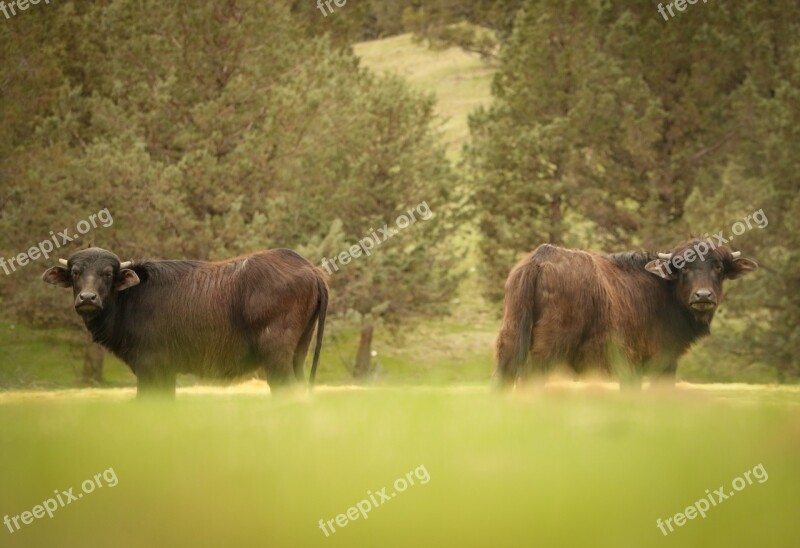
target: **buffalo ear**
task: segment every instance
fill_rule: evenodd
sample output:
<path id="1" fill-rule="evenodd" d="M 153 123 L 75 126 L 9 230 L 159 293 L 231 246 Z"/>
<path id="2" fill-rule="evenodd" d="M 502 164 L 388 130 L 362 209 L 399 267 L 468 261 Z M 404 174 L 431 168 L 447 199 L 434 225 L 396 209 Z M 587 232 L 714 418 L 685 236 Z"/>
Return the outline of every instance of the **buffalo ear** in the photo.
<path id="1" fill-rule="evenodd" d="M 42 276 L 42 280 L 47 283 L 58 286 L 68 288 L 72 288 L 72 282 L 70 273 L 65 267 L 56 266 L 46 270 Z"/>
<path id="2" fill-rule="evenodd" d="M 137 285 L 141 282 L 138 276 L 132 269 L 124 269 L 120 270 L 116 281 L 114 285 L 114 291 L 121 291 Z"/>
<path id="3" fill-rule="evenodd" d="M 669 261 L 661 259 L 656 259 L 649 262 L 645 265 L 645 269 L 649 272 L 658 276 L 666 280 L 674 280 L 677 278 L 677 274 L 672 272 L 669 267 Z"/>
<path id="4" fill-rule="evenodd" d="M 758 265 L 754 260 L 746 258 L 739 258 L 732 261 L 731 266 L 726 271 L 725 276 L 729 279 L 736 279 L 745 275 L 758 269 Z"/>

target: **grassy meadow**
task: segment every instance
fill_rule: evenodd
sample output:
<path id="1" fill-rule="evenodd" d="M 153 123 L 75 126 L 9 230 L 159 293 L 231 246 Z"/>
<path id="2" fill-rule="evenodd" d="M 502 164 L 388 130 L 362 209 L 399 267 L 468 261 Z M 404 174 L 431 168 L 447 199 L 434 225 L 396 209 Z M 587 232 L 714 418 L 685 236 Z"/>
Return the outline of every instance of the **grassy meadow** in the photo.
<path id="1" fill-rule="evenodd" d="M 111 467 L 119 481 L 116 486 L 99 489 L 12 534 L 2 533 L 3 546 L 145 546 L 157 538 L 162 546 L 394 546 L 452 544 L 462 546 L 790 546 L 800 531 L 794 510 L 800 478 L 800 392 L 794 388 L 719 390 L 680 387 L 674 394 L 649 391 L 626 396 L 599 384 L 577 388 L 555 385 L 543 391 L 498 395 L 485 387 L 332 389 L 271 399 L 262 386 L 244 386 L 233 392 L 200 393 L 181 389 L 176 402 L 131 402 L 132 391 L 86 391 L 52 398 L 44 393 L 0 395 L 0 416 L 4 426 L 0 464 L 6 475 L 0 501 L 1 512 L 16 515 L 43 502 L 57 489 L 64 491 Z M 733 479 L 761 463 L 769 479 L 754 483 L 664 538 L 655 521 L 668 518 L 722 485 L 730 492 Z M 319 527 L 319 519 L 330 520 L 385 487 L 392 494 L 394 481 L 423 465 L 430 479 L 409 487 L 328 537 Z"/>

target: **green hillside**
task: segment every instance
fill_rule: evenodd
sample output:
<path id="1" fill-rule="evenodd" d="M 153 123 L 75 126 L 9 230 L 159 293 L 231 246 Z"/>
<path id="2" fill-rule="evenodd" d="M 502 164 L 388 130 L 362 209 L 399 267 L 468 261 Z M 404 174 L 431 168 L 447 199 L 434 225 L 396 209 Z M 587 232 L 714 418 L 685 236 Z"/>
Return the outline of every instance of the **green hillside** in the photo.
<path id="1" fill-rule="evenodd" d="M 476 108 L 491 103 L 490 87 L 493 70 L 476 55 L 467 54 L 456 47 L 441 51 L 430 50 L 421 44 L 414 43 L 410 33 L 390 38 L 362 43 L 355 46 L 355 52 L 362 60 L 365 66 L 379 73 L 388 72 L 402 76 L 418 90 L 435 94 L 437 98 L 437 112 L 441 118 L 443 135 L 452 159 L 456 159 L 469 134 L 466 117 Z"/>

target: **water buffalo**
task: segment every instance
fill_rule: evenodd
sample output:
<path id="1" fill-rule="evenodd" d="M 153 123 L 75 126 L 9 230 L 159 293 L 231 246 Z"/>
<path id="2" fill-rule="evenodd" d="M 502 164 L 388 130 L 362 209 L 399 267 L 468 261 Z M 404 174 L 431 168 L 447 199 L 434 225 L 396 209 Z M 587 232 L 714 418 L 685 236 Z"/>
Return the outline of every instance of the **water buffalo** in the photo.
<path id="1" fill-rule="evenodd" d="M 42 275 L 45 282 L 73 290 L 75 308 L 94 339 L 126 363 L 137 377 L 137 395 L 153 392 L 175 394 L 176 373 L 190 373 L 206 377 L 233 378 L 263 366 L 271 390 L 302 379 L 304 362 L 316 327 L 316 344 L 309 381 L 313 386 L 321 348 L 328 300 L 328 289 L 323 273 L 295 252 L 285 249 L 270 250 L 219 262 L 155 260 L 122 263 L 114 253 L 98 248 L 89 248 L 75 253 Z"/>
<path id="2" fill-rule="evenodd" d="M 606 254 L 542 245 L 515 266 L 507 279 L 502 327 L 497 338 L 495 376 L 501 385 L 512 385 L 519 378 L 533 373 L 541 375 L 557 364 L 564 364 L 578 373 L 591 368 L 619 374 L 621 381 L 639 385 L 642 373 L 647 373 L 673 384 L 678 359 L 695 340 L 708 334 L 716 309 L 723 299 L 722 284 L 725 279 L 734 279 L 757 269 L 756 262 L 725 246 L 717 246 L 706 240 L 695 238 L 675 247 L 671 253 L 633 252 Z"/>

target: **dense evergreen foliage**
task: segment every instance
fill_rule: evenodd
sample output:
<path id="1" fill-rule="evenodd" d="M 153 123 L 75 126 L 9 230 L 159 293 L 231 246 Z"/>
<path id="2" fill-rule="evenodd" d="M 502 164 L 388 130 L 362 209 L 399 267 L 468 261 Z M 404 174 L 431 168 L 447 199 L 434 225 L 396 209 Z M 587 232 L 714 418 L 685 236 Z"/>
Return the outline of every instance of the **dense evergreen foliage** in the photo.
<path id="1" fill-rule="evenodd" d="M 2 101 L 3 131 L 0 225 L 4 236 L 0 252 L 6 258 L 32 247 L 54 229 L 70 226 L 105 207 L 114 217 L 113 230 L 98 228 L 87 235 L 91 242 L 127 258 L 178 258 L 219 259 L 270 247 L 295 247 L 316 264 L 347 249 L 361 238 L 424 201 L 435 215 L 382 244 L 380 253 L 360 258 L 331 276 L 334 313 L 355 314 L 364 321 L 409 322 L 415 315 L 444 313 L 457 277 L 454 248 L 446 241 L 454 229 L 454 176 L 436 132 L 432 98 L 415 93 L 399 78 L 374 76 L 361 68 L 350 50 L 334 46 L 328 36 L 310 37 L 288 6 L 252 1 L 195 3 L 190 7 L 155 2 L 123 1 L 65 4 L 20 17 L 0 27 L 4 48 Z M 61 296 L 38 282 L 45 261 L 2 277 L 4 313 L 45 326 L 72 317 Z"/>

